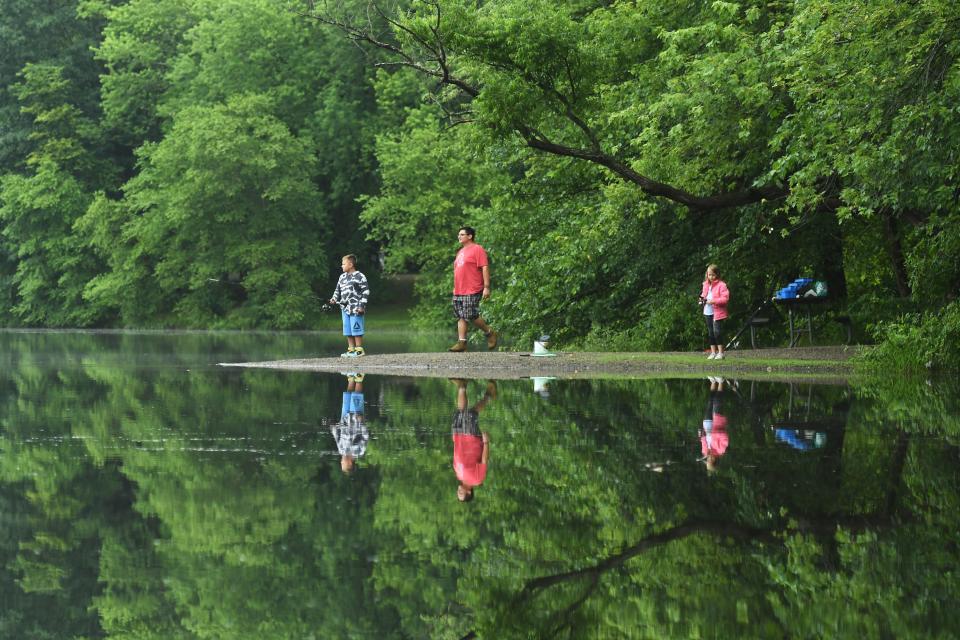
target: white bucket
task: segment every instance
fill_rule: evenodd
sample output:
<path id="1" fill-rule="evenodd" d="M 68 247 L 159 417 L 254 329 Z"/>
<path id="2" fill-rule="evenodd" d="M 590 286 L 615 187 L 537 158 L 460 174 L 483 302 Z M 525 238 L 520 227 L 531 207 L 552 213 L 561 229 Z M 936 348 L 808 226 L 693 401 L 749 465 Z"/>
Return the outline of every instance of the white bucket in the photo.
<path id="1" fill-rule="evenodd" d="M 532 377 L 534 392 L 544 397 L 549 397 L 549 391 L 548 386 L 549 382 L 555 379 L 554 377 Z"/>
<path id="2" fill-rule="evenodd" d="M 550 353 L 548 349 L 548 342 L 544 342 L 537 340 L 534 343 L 534 347 L 533 351 L 534 355 L 544 355 Z"/>

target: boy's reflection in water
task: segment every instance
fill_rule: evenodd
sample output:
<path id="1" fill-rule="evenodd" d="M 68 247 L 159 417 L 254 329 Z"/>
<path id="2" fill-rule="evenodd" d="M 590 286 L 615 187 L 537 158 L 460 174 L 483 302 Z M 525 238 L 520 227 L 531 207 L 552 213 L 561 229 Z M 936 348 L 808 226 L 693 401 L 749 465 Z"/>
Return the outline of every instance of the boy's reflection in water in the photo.
<path id="1" fill-rule="evenodd" d="M 464 379 L 450 379 L 457 387 L 456 405 L 457 409 L 453 417 L 452 436 L 454 446 L 453 457 L 453 466 L 458 480 L 457 497 L 462 502 L 473 500 L 475 487 L 483 483 L 486 475 L 489 452 L 489 437 L 487 433 L 479 431 L 479 414 L 488 403 L 496 397 L 497 389 L 493 381 L 488 382 L 484 395 L 478 402 L 468 409 L 467 384 Z"/>
<path id="2" fill-rule="evenodd" d="M 721 412 L 721 404 L 725 381 L 719 377 L 710 377 L 710 391 L 700 431 L 702 461 L 704 461 L 708 473 L 714 472 L 721 456 L 725 453 L 729 443 L 729 438 L 727 432 L 727 419 Z"/>
<path id="3" fill-rule="evenodd" d="M 355 461 L 364 455 L 369 438 L 369 433 L 365 424 L 364 415 L 364 398 L 362 386 L 364 374 L 346 374 L 347 380 L 347 387 L 342 396 L 342 406 L 340 420 L 331 426 L 331 432 L 334 438 L 341 457 L 341 470 L 346 474 L 351 474 L 355 467 Z"/>

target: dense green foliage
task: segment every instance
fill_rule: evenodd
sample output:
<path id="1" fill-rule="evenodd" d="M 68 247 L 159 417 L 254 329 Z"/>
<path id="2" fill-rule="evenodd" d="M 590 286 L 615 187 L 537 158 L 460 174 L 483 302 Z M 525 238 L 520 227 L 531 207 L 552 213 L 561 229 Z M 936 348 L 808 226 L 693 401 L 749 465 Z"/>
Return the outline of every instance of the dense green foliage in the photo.
<path id="1" fill-rule="evenodd" d="M 951 366 L 960 361 L 950 303 L 960 292 L 960 230 L 957 213 L 960 142 L 960 8 L 951 0 L 825 0 L 662 3 L 644 0 L 594 2 L 411 0 L 372 5 L 365 0 L 317 3 L 300 0 L 83 0 L 43 4 L 3 0 L 0 9 L 0 321 L 8 325 L 67 326 L 314 327 L 341 253 L 359 253 L 367 271 L 383 256 L 387 270 L 420 272 L 418 317 L 429 326 L 449 325 L 446 308 L 457 225 L 473 224 L 493 260 L 495 293 L 485 312 L 506 334 L 523 343 L 544 330 L 558 343 L 657 349 L 698 347 L 703 340 L 693 299 L 706 263 L 717 262 L 732 291 L 735 324 L 781 285 L 802 274 L 828 280 L 837 312 L 852 315 L 858 340 L 885 342 L 881 355 L 906 367 Z"/>
<path id="2" fill-rule="evenodd" d="M 371 440 L 353 475 L 342 474 L 328 426 L 339 419 L 345 382 L 340 375 L 213 368 L 204 362 L 316 350 L 316 336 L 247 334 L 127 335 L 7 333 L 2 336 L 3 369 L 0 378 L 0 571 L 3 598 L 0 627 L 7 637 L 210 638 L 464 638 L 472 630 L 482 638 L 777 638 L 952 637 L 959 633 L 956 532 L 960 510 L 956 457 L 960 427 L 956 384 L 915 385 L 907 390 L 742 382 L 721 395 L 731 443 L 713 475 L 699 461 L 698 433 L 709 392 L 706 380 L 551 381 L 548 399 L 532 392 L 529 380 L 503 381 L 480 413 L 479 426 L 491 435 L 489 473 L 470 504 L 456 501 L 450 432 L 456 389 L 448 380 L 369 377 L 363 382 Z M 824 432 L 823 446 L 801 452 L 777 442 L 772 425 L 792 425 Z M 471 404 L 484 395 L 485 384 L 471 381 L 466 388 Z"/>
<path id="3" fill-rule="evenodd" d="M 316 324 L 320 298 L 328 294 L 340 253 L 354 252 L 369 260 L 376 252 L 359 229 L 357 196 L 371 188 L 374 94 L 360 52 L 295 13 L 295 2 L 176 0 L 124 2 L 1 3 L 5 47 L 0 79 L 0 110 L 4 115 L 5 154 L 0 158 L 0 224 L 2 228 L 2 321 L 9 325 L 70 326 L 310 327 Z"/>
<path id="4" fill-rule="evenodd" d="M 409 2 L 392 14 L 395 42 L 367 29 L 347 5 L 317 15 L 402 69 L 378 76 L 377 95 L 390 97 L 406 117 L 401 126 L 379 132 L 377 152 L 383 186 L 363 210 L 369 228 L 388 248 L 388 266 L 423 268 L 422 292 L 437 315 L 450 282 L 446 265 L 452 250 L 433 241 L 463 220 L 475 225 L 494 260 L 496 292 L 488 314 L 524 341 L 544 329 L 560 340 L 648 348 L 689 348 L 702 340 L 691 300 L 707 262 L 718 262 L 734 294 L 734 319 L 740 319 L 777 287 L 802 274 L 826 279 L 839 306 L 852 315 L 859 340 L 902 332 L 900 313 L 922 314 L 922 325 L 936 333 L 944 302 L 958 294 L 957 164 L 960 124 L 957 112 L 960 9 L 952 2 L 845 1 L 672 3 L 636 2 L 468 2 Z M 956 346 L 947 338 L 932 345 L 935 366 L 956 362 Z M 436 99 L 410 105 L 410 92 L 396 89 L 400 82 L 418 83 Z"/>

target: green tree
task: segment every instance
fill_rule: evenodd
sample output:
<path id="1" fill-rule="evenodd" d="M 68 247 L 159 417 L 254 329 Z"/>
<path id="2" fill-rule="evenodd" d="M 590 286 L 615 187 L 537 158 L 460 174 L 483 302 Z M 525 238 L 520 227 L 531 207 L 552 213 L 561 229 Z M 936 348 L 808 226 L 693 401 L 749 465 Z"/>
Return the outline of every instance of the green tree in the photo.
<path id="1" fill-rule="evenodd" d="M 98 110 L 99 97 L 96 90 L 99 68 L 90 52 L 91 47 L 95 46 L 102 23 L 96 20 L 78 19 L 78 1 L 39 3 L 22 0 L 4 0 L 0 5 L 0 119 L 5 123 L 0 135 L 0 175 L 13 171 L 22 171 L 30 154 L 36 147 L 36 143 L 30 141 L 35 122 L 29 114 L 20 110 L 23 105 L 16 88 L 21 82 L 21 74 L 28 65 L 38 65 L 42 67 L 60 67 L 63 71 L 63 79 L 70 87 L 69 96 L 72 106 L 89 119 L 94 117 Z"/>
<path id="2" fill-rule="evenodd" d="M 81 236 L 76 235 L 73 224 L 90 203 L 90 188 L 109 174 L 109 163 L 98 159 L 90 148 L 94 141 L 94 125 L 69 101 L 71 86 L 61 67 L 30 64 L 24 69 L 22 82 L 14 88 L 23 105 L 22 110 L 33 117 L 35 124 L 30 136 L 36 147 L 27 159 L 28 174 L 9 173 L 0 180 L 0 222 L 2 226 L 4 253 L 15 258 L 15 271 L 8 280 L 7 296 L 13 304 L 7 311 L 9 322 L 47 326 L 87 326 L 100 320 L 97 312 L 84 303 L 82 293 L 86 283 L 102 267 Z"/>
<path id="3" fill-rule="evenodd" d="M 179 113 L 169 134 L 161 142 L 141 148 L 141 173 L 125 186 L 125 220 L 119 231 L 121 237 L 134 238 L 132 248 L 120 255 L 112 271 L 91 281 L 87 291 L 92 300 L 104 306 L 118 304 L 127 288 L 143 289 L 155 284 L 159 294 L 174 302 L 172 321 L 192 326 L 255 326 L 266 323 L 278 327 L 303 326 L 317 308 L 310 289 L 311 277 L 324 265 L 323 232 L 327 218 L 310 175 L 314 161 L 307 142 L 296 137 L 282 122 L 270 114 L 273 102 L 264 96 L 248 95 L 233 97 L 224 105 L 188 108 Z M 109 220 L 97 215 L 105 203 L 83 221 L 97 236 L 110 237 L 97 228 Z M 146 273 L 135 264 L 146 258 L 152 266 Z M 147 276 L 148 280 L 128 280 L 130 276 Z"/>
<path id="4" fill-rule="evenodd" d="M 327 292 L 332 268 L 331 252 L 358 253 L 370 259 L 374 250 L 358 236 L 356 196 L 371 185 L 370 132 L 362 123 L 375 104 L 358 53 L 316 47 L 332 40 L 291 12 L 292 3 L 252 2 L 211 3 L 197 2 L 131 3 L 103 10 L 108 22 L 98 55 L 109 71 L 104 76 L 105 127 L 137 148 L 136 173 L 122 185 L 122 199 L 108 192 L 98 195 L 80 225 L 110 269 L 89 282 L 85 295 L 96 308 L 114 312 L 125 325 L 294 328 L 311 326 L 319 309 L 317 291 Z"/>

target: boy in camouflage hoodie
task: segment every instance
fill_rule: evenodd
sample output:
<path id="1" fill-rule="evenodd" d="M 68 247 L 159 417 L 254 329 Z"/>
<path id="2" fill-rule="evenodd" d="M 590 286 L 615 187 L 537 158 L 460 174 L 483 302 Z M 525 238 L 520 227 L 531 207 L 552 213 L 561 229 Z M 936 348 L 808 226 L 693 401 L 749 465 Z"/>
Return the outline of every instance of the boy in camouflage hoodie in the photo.
<path id="1" fill-rule="evenodd" d="M 343 325 L 343 335 L 347 337 L 348 350 L 340 357 L 359 357 L 366 354 L 362 345 L 364 331 L 364 314 L 370 292 L 366 277 L 356 269 L 356 255 L 350 254 L 342 257 L 341 266 L 343 272 L 339 278 L 333 295 L 329 302 L 340 306 Z"/>

